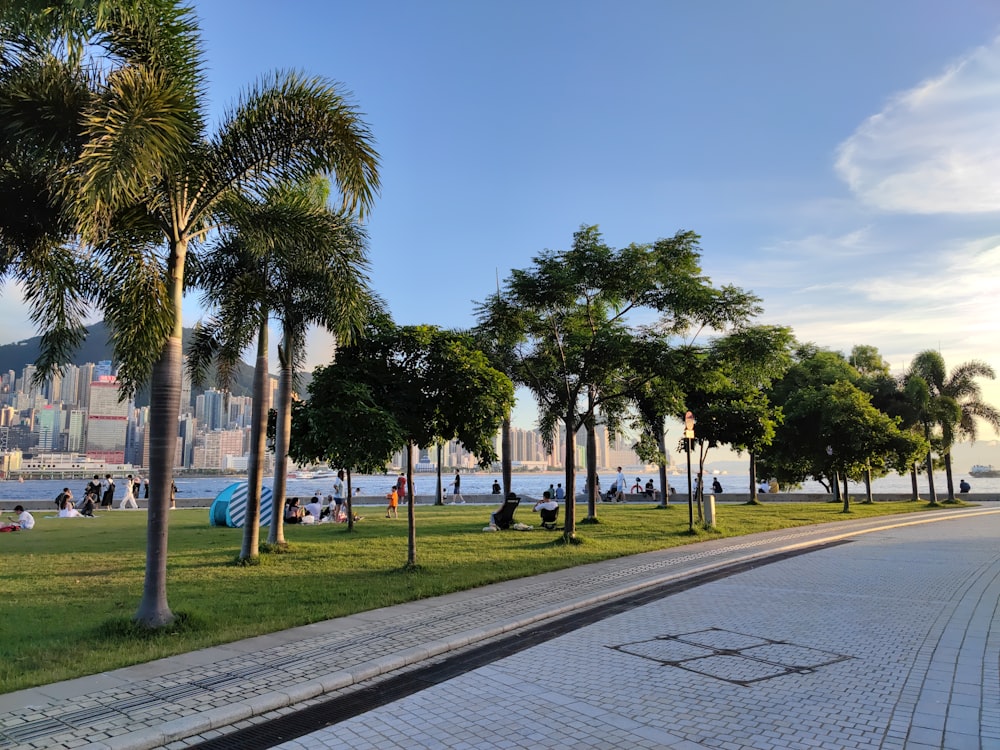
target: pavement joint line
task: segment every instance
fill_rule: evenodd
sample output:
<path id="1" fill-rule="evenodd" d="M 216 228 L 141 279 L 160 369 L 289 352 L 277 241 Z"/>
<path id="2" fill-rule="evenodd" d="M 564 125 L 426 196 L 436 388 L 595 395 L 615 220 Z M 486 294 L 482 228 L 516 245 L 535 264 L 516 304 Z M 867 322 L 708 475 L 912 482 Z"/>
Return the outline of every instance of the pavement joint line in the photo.
<path id="1" fill-rule="evenodd" d="M 930 513 L 919 518 L 888 517 L 837 522 L 838 530 L 827 524 L 782 531 L 791 533 L 763 532 L 758 538 L 735 544 L 730 540 L 710 540 L 699 551 L 677 556 L 667 549 L 569 569 L 534 577 L 535 588 L 551 588 L 551 579 L 570 577 L 578 587 L 595 583 L 588 570 L 604 565 L 606 587 L 592 595 L 574 597 L 560 605 L 542 603 L 536 608 L 502 620 L 470 627 L 423 646 L 403 646 L 399 652 L 330 673 L 330 679 L 312 678 L 299 686 L 312 696 L 340 689 L 423 662 L 487 638 L 513 632 L 568 613 L 683 578 L 693 577 L 722 567 L 857 536 L 890 529 L 955 519 L 972 515 L 1000 513 L 1000 509 L 974 508 Z M 243 701 L 202 711 L 185 713 L 156 728 L 146 727 L 93 744 L 92 750 L 108 747 L 136 750 L 163 745 L 163 726 L 177 726 L 168 741 L 174 741 L 217 728 L 226 728 L 237 721 L 295 703 L 303 693 L 274 689 Z M 430 622 L 450 622 L 456 615 L 450 610 L 475 608 L 483 599 L 504 600 L 503 583 L 488 586 L 484 597 L 466 591 L 416 603 L 414 609 L 428 613 Z M 166 697 L 207 690 L 197 683 L 221 687 L 233 681 L 224 665 L 218 678 L 191 679 L 174 687 L 151 691 L 161 701 Z M 57 722 L 46 726 L 58 727 L 58 733 L 72 727 L 61 715 L 45 716 L 43 711 L 55 709 L 55 705 L 35 707 L 43 712 L 38 719 L 13 726 L 0 724 L 0 747 L 8 747 L 4 737 L 35 722 Z M 248 676 L 288 664 L 282 656 L 257 666 L 246 665 L 240 670 Z M 703 564 L 678 570 L 686 562 L 707 559 Z M 648 558 L 653 562 L 631 566 L 629 560 Z M 124 680 L 125 689 L 141 689 L 141 685 Z M 197 666 L 187 665 L 181 672 L 198 672 Z M 622 585 L 621 578 L 636 578 L 631 584 Z M 97 705 L 94 712 L 106 711 L 110 707 Z M 45 696 L 45 685 L 34 691 Z M 88 678 L 77 678 L 74 682 L 82 683 Z M 0 696 L 0 706 L 4 707 L 4 696 Z M 329 636 L 320 635 L 316 638 L 329 640 Z M 113 681 L 121 675 L 108 675 Z M 130 668 L 115 671 L 123 674 Z M 297 629 L 306 632 L 310 626 Z"/>

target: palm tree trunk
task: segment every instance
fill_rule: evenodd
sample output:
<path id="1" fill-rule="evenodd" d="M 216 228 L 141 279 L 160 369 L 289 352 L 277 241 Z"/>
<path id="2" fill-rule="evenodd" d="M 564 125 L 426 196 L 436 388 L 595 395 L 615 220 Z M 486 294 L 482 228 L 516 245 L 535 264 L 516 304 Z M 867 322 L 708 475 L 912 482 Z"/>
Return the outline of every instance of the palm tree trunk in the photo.
<path id="1" fill-rule="evenodd" d="M 956 502 L 953 479 L 953 473 L 950 449 L 944 456 L 945 460 L 946 479 L 947 487 L 947 502 L 952 503 Z"/>
<path id="2" fill-rule="evenodd" d="M 407 501 L 408 533 L 408 552 L 407 563 L 408 567 L 414 567 L 416 564 L 416 542 L 415 523 L 413 477 L 413 442 L 408 439 L 406 447 Z"/>
<path id="3" fill-rule="evenodd" d="M 175 620 L 167 602 L 166 583 L 169 503 L 177 439 L 177 420 L 179 412 L 182 357 L 181 337 L 178 329 L 177 335 L 169 338 L 152 370 L 150 390 L 150 433 L 149 484 L 150 492 L 147 522 L 146 563 L 142 597 L 134 617 L 135 621 L 149 628 L 159 628 Z"/>
<path id="4" fill-rule="evenodd" d="M 175 620 L 167 602 L 166 577 L 168 549 L 168 514 L 173 482 L 172 472 L 175 464 L 183 362 L 182 343 L 182 316 L 183 280 L 187 246 L 185 241 L 172 242 L 167 263 L 167 274 L 170 286 L 170 301 L 174 311 L 173 329 L 152 369 L 150 388 L 150 441 L 149 480 L 150 497 L 147 519 L 146 563 L 142 597 L 134 617 L 135 621 L 149 628 L 159 628 Z"/>
<path id="5" fill-rule="evenodd" d="M 564 425 L 566 430 L 565 451 L 565 470 L 566 486 L 565 519 L 563 539 L 568 542 L 575 539 L 575 457 L 576 448 L 572 414 L 568 414 L 565 418 Z M 588 490 L 593 493 L 592 478 L 588 477 Z"/>
<path id="6" fill-rule="evenodd" d="M 253 381 L 253 397 L 250 452 L 248 471 L 248 487 L 246 513 L 240 560 L 244 562 L 257 558 L 259 554 L 259 527 L 260 501 L 263 483 L 264 463 L 264 453 L 266 449 L 266 428 L 269 409 L 268 366 L 267 358 L 268 340 L 267 312 L 262 311 L 259 326 L 257 355 Z M 275 503 L 281 513 L 285 510 Z"/>
<path id="7" fill-rule="evenodd" d="M 272 491 L 273 504 L 267 542 L 285 546 L 286 542 L 283 531 L 283 509 L 286 497 L 287 462 L 291 431 L 292 382 L 294 374 L 292 370 L 293 355 L 290 331 L 286 329 L 283 336 L 284 344 L 279 350 L 280 371 L 277 394 L 275 436 L 274 477 Z"/>
<path id="8" fill-rule="evenodd" d="M 933 460 L 931 451 L 929 450 L 925 458 L 929 487 L 929 501 L 931 505 L 937 505 L 937 499 L 934 482 L 933 467 Z"/>

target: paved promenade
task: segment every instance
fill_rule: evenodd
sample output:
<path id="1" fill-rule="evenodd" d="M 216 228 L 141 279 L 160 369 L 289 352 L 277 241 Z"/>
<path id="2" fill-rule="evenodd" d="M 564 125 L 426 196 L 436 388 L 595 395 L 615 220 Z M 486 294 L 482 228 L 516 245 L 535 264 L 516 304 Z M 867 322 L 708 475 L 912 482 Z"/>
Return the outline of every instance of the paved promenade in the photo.
<path id="1" fill-rule="evenodd" d="M 329 748 L 642 748 L 751 750 L 801 748 L 905 750 L 1000 749 L 1000 619 L 1000 509 L 964 509 L 778 531 L 634 556 L 342 618 L 116 671 L 0 696 L 0 748 L 117 748 L 272 747 L 300 750 Z M 333 726 L 285 741 L 259 739 L 280 723 L 306 728 L 305 715 L 325 714 Z M 589 624 L 569 625 L 559 617 L 581 617 L 651 591 L 649 602 L 590 617 Z M 500 657 L 461 669 L 461 656 L 493 642 Z M 740 572 L 686 589 L 684 583 L 739 565 Z M 424 673 L 436 664 L 446 669 L 435 678 Z M 823 549 L 772 561 L 823 544 Z M 655 588 L 672 585 L 679 590 L 657 594 Z M 517 650 L 519 639 L 538 644 Z"/>

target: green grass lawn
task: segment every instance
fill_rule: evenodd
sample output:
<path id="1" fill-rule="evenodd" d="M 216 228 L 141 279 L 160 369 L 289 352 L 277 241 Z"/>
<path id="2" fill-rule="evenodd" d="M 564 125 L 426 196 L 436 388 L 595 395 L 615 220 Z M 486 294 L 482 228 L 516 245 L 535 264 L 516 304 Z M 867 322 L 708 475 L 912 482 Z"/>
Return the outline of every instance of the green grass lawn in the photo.
<path id="1" fill-rule="evenodd" d="M 33 531 L 0 535 L 0 693 L 94 673 L 321 620 L 576 565 L 708 539 L 852 518 L 929 510 L 924 502 L 855 504 L 849 517 L 834 503 L 717 506 L 717 529 L 689 534 L 686 503 L 659 510 L 650 505 L 598 506 L 599 524 L 578 524 L 579 545 L 563 545 L 560 533 L 541 530 L 529 507 L 519 510 L 517 520 L 537 526 L 532 532 L 483 533 L 491 509 L 480 506 L 417 506 L 417 570 L 406 570 L 407 528 L 403 506 L 398 520 L 385 519 L 381 508 L 361 508 L 366 517 L 351 534 L 341 525 L 286 528 L 288 553 L 262 555 L 260 566 L 236 566 L 243 530 L 208 526 L 207 510 L 178 510 L 171 512 L 168 599 L 174 612 L 181 615 L 179 626 L 155 635 L 136 631 L 129 623 L 140 599 L 144 573 L 146 513 L 105 511 L 95 519 L 59 519 L 38 512 Z M 578 518 L 586 515 L 586 506 L 578 507 Z"/>

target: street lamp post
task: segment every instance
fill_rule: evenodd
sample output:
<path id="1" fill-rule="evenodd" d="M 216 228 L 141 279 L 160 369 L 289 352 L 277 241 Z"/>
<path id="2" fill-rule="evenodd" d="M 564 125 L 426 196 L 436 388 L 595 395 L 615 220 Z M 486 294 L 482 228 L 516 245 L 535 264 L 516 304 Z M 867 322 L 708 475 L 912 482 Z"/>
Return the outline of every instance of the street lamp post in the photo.
<path id="1" fill-rule="evenodd" d="M 689 531 L 694 532 L 693 513 L 693 499 L 691 469 L 691 454 L 693 447 L 695 419 L 691 411 L 687 411 L 685 415 L 685 427 L 684 434 L 687 450 L 687 477 L 688 493 L 689 515 Z"/>

